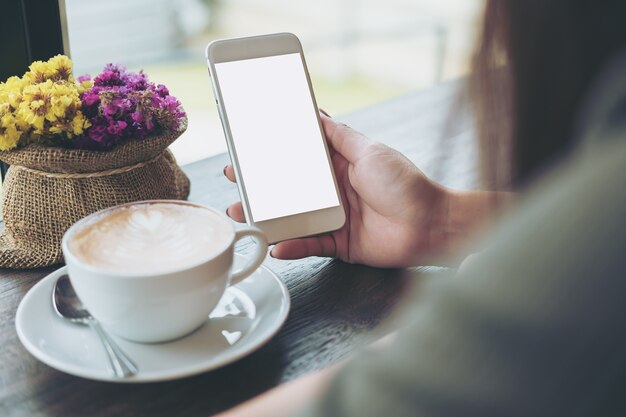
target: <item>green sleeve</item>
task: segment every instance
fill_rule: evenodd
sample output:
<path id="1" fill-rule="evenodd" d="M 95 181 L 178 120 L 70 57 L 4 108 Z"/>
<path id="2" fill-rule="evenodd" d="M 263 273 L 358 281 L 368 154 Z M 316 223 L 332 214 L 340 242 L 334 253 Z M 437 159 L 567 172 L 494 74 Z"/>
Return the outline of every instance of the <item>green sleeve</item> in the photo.
<path id="1" fill-rule="evenodd" d="M 626 141 L 605 145 L 593 154 L 579 157 L 532 191 L 518 209 L 508 217 L 485 244 L 487 249 L 462 275 L 436 280 L 412 300 L 415 307 L 405 318 L 405 324 L 393 346 L 381 351 L 361 353 L 345 367 L 333 383 L 326 398 L 304 414 L 312 416 L 400 417 L 405 416 L 593 416 L 626 415 Z"/>

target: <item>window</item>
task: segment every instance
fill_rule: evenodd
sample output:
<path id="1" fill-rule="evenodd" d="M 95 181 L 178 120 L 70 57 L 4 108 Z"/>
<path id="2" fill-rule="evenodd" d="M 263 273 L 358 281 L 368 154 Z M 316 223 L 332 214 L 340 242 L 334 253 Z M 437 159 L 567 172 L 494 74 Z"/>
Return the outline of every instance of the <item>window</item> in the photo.
<path id="1" fill-rule="evenodd" d="M 296 2 L 289 0 L 111 0 L 65 0 L 70 50 L 77 74 L 99 72 L 107 62 L 122 64 L 133 70 L 144 69 L 153 81 L 165 84 L 181 101 L 189 116 L 189 130 L 171 146 L 179 162 L 183 164 L 225 151 L 226 147 L 214 102 L 204 59 L 204 47 L 211 39 L 285 31 L 296 33 L 302 41 L 319 105 L 331 114 L 341 114 L 463 74 L 467 69 L 467 55 L 473 39 L 474 18 L 481 4 L 480 0 L 391 0 L 384 2 L 369 0 L 319 0 L 315 2 Z"/>
<path id="2" fill-rule="evenodd" d="M 189 116 L 189 130 L 171 146 L 181 164 L 226 151 L 226 147 L 214 102 L 204 59 L 204 47 L 211 39 L 284 31 L 296 33 L 302 41 L 319 105 L 332 115 L 342 114 L 464 74 L 474 37 L 475 23 L 482 2 L 478 0 L 321 0 L 314 2 L 295 2 L 291 0 L 41 0 L 14 0 L 6 5 L 0 18 L 5 35 L 0 38 L 0 51 L 4 57 L 0 66 L 1 79 L 23 72 L 33 59 L 45 59 L 64 50 L 72 55 L 76 75 L 99 72 L 106 63 L 113 62 L 125 65 L 132 70 L 144 69 L 153 81 L 167 85 L 183 104 Z M 62 38 L 62 25 L 67 31 L 67 39 Z M 65 16 L 67 25 L 60 24 Z"/>

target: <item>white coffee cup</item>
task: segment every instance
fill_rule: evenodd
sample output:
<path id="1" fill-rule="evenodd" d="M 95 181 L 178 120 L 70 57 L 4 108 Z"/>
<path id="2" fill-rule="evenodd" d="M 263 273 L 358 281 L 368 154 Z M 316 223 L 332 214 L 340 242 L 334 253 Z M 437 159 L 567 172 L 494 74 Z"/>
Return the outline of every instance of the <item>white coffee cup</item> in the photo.
<path id="1" fill-rule="evenodd" d="M 131 203 L 103 210 L 83 218 L 69 228 L 63 237 L 62 247 L 70 278 L 77 294 L 90 313 L 110 332 L 133 341 L 150 343 L 168 341 L 188 334 L 202 325 L 219 301 L 228 286 L 238 283 L 253 273 L 262 263 L 266 255 L 268 243 L 263 231 L 251 226 L 235 227 L 233 222 L 219 211 L 198 204 L 182 201 L 156 200 Z M 235 243 L 248 235 L 256 241 L 255 249 L 247 265 L 239 270 L 232 272 Z"/>

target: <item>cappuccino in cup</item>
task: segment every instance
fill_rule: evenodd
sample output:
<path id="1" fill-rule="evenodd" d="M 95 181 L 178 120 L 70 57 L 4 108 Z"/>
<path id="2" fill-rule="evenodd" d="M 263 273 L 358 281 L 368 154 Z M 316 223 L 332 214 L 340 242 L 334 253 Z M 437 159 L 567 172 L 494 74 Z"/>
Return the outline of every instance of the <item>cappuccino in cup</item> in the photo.
<path id="1" fill-rule="evenodd" d="M 68 242 L 69 250 L 81 261 L 92 266 L 110 271 L 148 274 L 182 267 L 199 262 L 224 250 L 231 241 L 232 227 L 212 211 L 191 204 L 171 203 L 146 203 L 124 206 L 94 216 L 84 223 L 73 233 Z"/>
<path id="2" fill-rule="evenodd" d="M 228 286 L 236 284 L 250 275 L 260 266 L 266 255 L 267 240 L 262 230 L 249 226 L 235 227 L 232 221 L 219 211 L 198 204 L 182 201 L 158 200 L 126 204 L 101 211 L 80 220 L 67 230 L 63 238 L 62 247 L 70 279 L 78 296 L 93 316 L 109 331 L 127 339 L 139 342 L 162 342 L 184 336 L 204 324 Z M 256 240 L 255 251 L 242 269 L 232 271 L 235 243 L 246 236 Z"/>

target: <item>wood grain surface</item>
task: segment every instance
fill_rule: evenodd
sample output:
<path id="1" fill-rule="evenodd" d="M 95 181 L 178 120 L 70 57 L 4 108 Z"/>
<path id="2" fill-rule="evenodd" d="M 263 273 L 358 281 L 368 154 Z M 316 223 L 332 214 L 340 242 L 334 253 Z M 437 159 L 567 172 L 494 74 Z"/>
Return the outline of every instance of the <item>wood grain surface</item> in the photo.
<path id="1" fill-rule="evenodd" d="M 394 326 L 379 326 L 388 317 L 409 286 L 419 283 L 421 272 L 378 269 L 321 258 L 310 258 L 297 261 L 266 260 L 266 264 L 288 284 L 292 305 L 287 322 L 273 339 L 254 353 L 228 366 L 196 376 L 168 382 L 129 385 L 91 381 L 68 375 L 48 367 L 31 356 L 19 342 L 15 328 L 15 315 L 19 302 L 32 286 L 56 268 L 22 271 L 0 270 L 0 416 L 117 416 L 206 416 L 231 407 L 280 384 L 338 361 Z M 338 119 L 373 138 L 401 150 L 430 176 L 450 186 L 468 188 L 475 185 L 475 152 L 472 139 L 472 126 L 466 110 L 457 105 L 461 83 L 453 82 L 377 105 Z M 222 169 L 228 162 L 228 156 L 224 154 L 183 167 L 192 182 L 191 200 L 223 210 L 238 197 L 236 187 L 223 177 Z M 244 253 L 250 248 L 243 244 L 237 249 Z"/>

